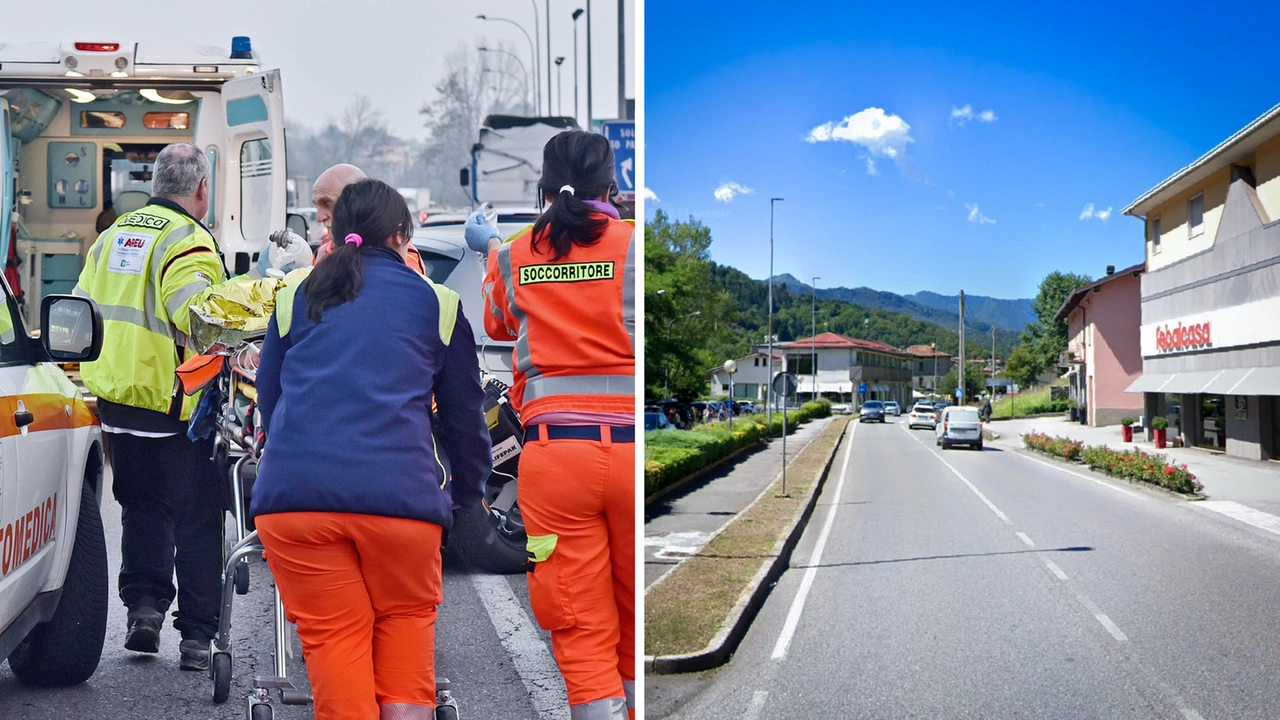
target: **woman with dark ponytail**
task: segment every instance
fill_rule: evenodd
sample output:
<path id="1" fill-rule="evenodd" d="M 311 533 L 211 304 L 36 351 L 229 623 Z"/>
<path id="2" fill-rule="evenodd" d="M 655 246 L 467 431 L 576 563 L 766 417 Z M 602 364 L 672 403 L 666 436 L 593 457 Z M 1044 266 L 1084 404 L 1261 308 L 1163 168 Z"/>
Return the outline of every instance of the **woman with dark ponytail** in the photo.
<path id="1" fill-rule="evenodd" d="M 281 289 L 263 346 L 257 378 L 258 400 L 267 439 L 250 507 L 289 618 L 296 621 L 314 696 L 316 718 L 434 718 L 434 623 L 442 595 L 440 536 L 452 525 L 453 507 L 478 504 L 491 468 L 489 434 L 482 410 L 483 397 L 473 335 L 455 292 L 433 284 L 404 263 L 414 224 L 401 194 L 381 181 L 365 179 L 345 187 L 334 206 L 332 229 L 336 247 L 299 287 Z M 432 411 L 433 397 L 449 449 L 436 445 Z"/>
<path id="2" fill-rule="evenodd" d="M 530 601 L 540 625 L 551 632 L 555 656 L 566 683 L 572 717 L 624 720 L 634 716 L 635 634 L 634 548 L 635 478 L 634 224 L 623 221 L 608 200 L 616 190 L 612 149 L 603 135 L 568 130 L 555 136 L 545 146 L 539 193 L 549 206 L 534 225 L 503 245 L 482 213 L 468 219 L 466 235 L 469 246 L 487 254 L 485 331 L 493 338 L 516 341 L 512 403 L 520 413 L 526 439 L 519 463 L 520 503 L 534 569 L 528 575 Z"/>

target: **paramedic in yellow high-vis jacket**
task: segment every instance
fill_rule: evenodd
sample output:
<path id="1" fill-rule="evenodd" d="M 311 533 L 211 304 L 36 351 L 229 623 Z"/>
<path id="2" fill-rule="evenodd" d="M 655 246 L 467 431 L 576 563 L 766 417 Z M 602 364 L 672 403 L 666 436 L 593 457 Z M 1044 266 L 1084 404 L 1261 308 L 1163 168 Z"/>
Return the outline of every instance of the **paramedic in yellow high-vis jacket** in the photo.
<path id="1" fill-rule="evenodd" d="M 75 291 L 96 301 L 106 322 L 100 359 L 82 366 L 82 381 L 98 398 L 99 415 L 110 449 L 114 496 L 122 508 L 122 566 L 119 577 L 119 595 L 129 609 L 124 647 L 137 652 L 157 653 L 163 617 L 176 596 L 179 604 L 172 623 L 181 634 L 180 667 L 185 670 L 207 670 L 210 640 L 217 630 L 221 582 L 223 509 L 221 495 L 210 461 L 211 441 L 191 442 L 185 432 L 195 401 L 176 391 L 175 370 L 186 356 L 185 339 L 189 331 L 188 306 L 209 287 L 223 281 L 223 265 L 213 237 L 199 220 L 209 211 L 210 167 L 204 154 L 193 145 L 178 142 L 160 151 L 153 168 L 153 197 L 145 207 L 118 218 L 92 245 Z"/>

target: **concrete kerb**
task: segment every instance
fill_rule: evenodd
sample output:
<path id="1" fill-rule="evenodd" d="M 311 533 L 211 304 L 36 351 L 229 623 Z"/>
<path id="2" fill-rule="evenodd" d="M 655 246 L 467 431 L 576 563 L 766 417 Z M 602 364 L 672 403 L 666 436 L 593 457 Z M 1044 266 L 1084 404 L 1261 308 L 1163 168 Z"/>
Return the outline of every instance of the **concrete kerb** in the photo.
<path id="1" fill-rule="evenodd" d="M 677 674 L 703 671 L 725 664 L 736 650 L 775 583 L 789 565 L 792 553 L 797 546 L 827 479 L 835 457 L 848 434 L 854 419 L 845 425 L 808 497 L 784 534 L 775 545 L 770 560 L 764 563 L 744 590 L 721 629 L 702 651 L 686 654 L 644 657 L 644 669 L 646 673 L 663 674 Z M 770 483 L 761 496 L 774 486 Z"/>

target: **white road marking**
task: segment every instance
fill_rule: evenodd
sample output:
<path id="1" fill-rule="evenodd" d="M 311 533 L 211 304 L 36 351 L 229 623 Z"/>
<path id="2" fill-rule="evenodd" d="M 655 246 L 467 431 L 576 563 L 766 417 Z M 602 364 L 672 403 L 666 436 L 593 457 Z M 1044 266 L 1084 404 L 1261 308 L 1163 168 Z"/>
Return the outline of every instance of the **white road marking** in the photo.
<path id="1" fill-rule="evenodd" d="M 676 532 L 645 536 L 643 544 L 647 547 L 657 547 L 661 548 L 653 554 L 656 559 L 683 560 L 697 553 L 712 537 L 711 533 L 692 531 L 687 532 Z"/>
<path id="2" fill-rule="evenodd" d="M 1022 452 L 1013 453 L 1029 460 L 1079 478 L 1085 479 L 1117 492 L 1139 499 L 1145 500 L 1149 498 L 1145 496 L 1115 485 L 1101 479 L 1070 470 L 1058 463 L 1041 460 Z"/>
<path id="3" fill-rule="evenodd" d="M 1047 568 L 1060 580 L 1065 582 L 1069 579 L 1063 570 L 1052 561 L 1047 559 L 1044 561 Z"/>
<path id="4" fill-rule="evenodd" d="M 752 699 L 743 716 L 743 720 L 757 720 L 761 713 L 768 695 L 768 691 L 758 690 L 754 692 Z"/>
<path id="5" fill-rule="evenodd" d="M 815 549 L 796 596 L 793 601 L 772 654 L 772 659 L 776 661 L 784 659 L 802 613 L 806 599 L 814 580 L 838 509 L 850 462 L 853 441 L 858 425 L 856 421 L 850 423 L 846 451 L 839 480 L 825 521 L 816 544 Z"/>
<path id="6" fill-rule="evenodd" d="M 1078 593 L 1075 595 L 1081 603 L 1118 642 L 1124 643 L 1128 642 L 1128 638 L 1112 620 L 1094 603 L 1085 595 Z"/>
<path id="7" fill-rule="evenodd" d="M 1011 524 L 1009 518 L 966 478 L 954 467 L 949 463 L 935 450 L 928 447 L 908 430 L 908 434 L 918 443 L 922 445 L 927 450 L 933 454 L 958 478 L 999 518 L 1007 524 Z"/>
<path id="8" fill-rule="evenodd" d="M 1280 534 L 1280 517 L 1247 506 L 1233 501 L 1222 501 L 1207 500 L 1196 503 L 1197 507 L 1204 508 L 1266 531 L 1276 534 Z"/>
<path id="9" fill-rule="evenodd" d="M 1029 536 L 1022 532 L 1016 532 L 1016 534 L 1023 543 L 1029 547 L 1035 547 L 1035 544 Z"/>
<path id="10" fill-rule="evenodd" d="M 570 720 L 563 678 L 548 647 L 536 631 L 529 615 L 515 596 L 505 577 L 482 574 L 471 575 L 473 585 L 492 622 L 503 647 L 507 652 L 525 687 L 538 717 L 559 720 Z"/>

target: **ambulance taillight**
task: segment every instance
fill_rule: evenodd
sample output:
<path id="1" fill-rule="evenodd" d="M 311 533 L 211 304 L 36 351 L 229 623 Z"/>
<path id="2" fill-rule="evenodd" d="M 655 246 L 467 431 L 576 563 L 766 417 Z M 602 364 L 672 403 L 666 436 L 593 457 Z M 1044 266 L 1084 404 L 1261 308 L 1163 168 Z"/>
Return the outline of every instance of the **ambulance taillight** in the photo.
<path id="1" fill-rule="evenodd" d="M 120 47 L 120 43 L 103 43 L 77 42 L 73 45 L 77 51 L 88 52 L 114 52 L 118 51 Z"/>

